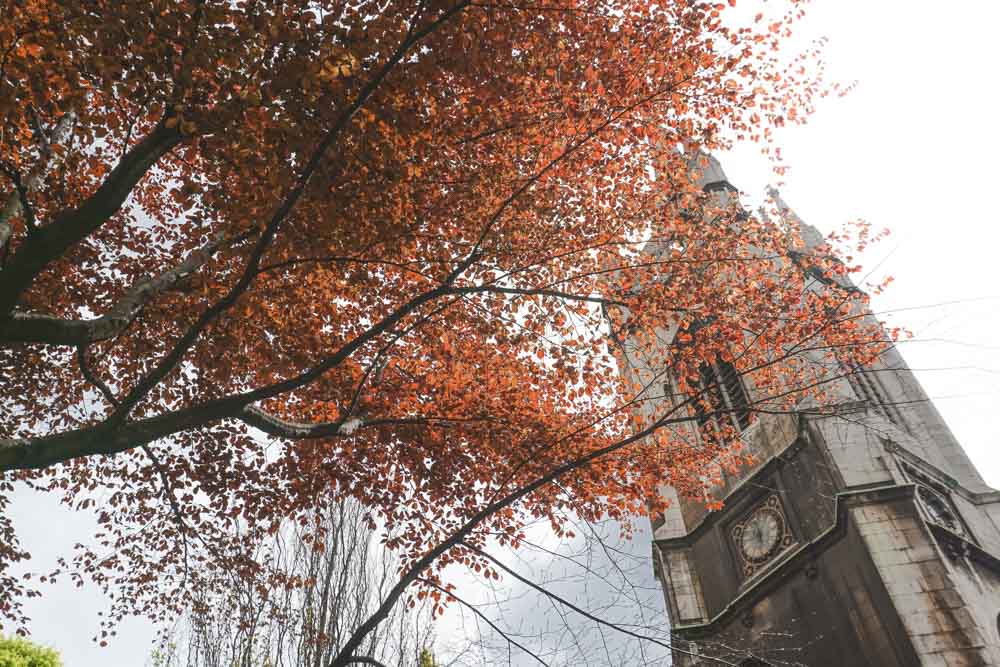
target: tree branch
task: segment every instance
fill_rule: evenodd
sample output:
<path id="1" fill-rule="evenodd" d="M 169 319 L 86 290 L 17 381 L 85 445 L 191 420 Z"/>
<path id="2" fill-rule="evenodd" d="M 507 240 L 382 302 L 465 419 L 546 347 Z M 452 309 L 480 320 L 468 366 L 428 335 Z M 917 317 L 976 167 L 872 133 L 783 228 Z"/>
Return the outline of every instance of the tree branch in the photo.
<path id="1" fill-rule="evenodd" d="M 449 596 L 467 608 L 491 627 L 495 631 L 503 637 L 506 641 L 515 646 L 533 658 L 540 664 L 547 667 L 548 665 L 541 657 L 512 638 L 500 628 L 487 616 L 474 605 L 461 598 L 454 593 L 446 590 L 437 584 L 427 579 L 420 579 L 419 581 Z"/>
<path id="2" fill-rule="evenodd" d="M 72 111 L 63 115 L 53 132 L 51 137 L 43 137 L 42 146 L 39 159 L 34 168 L 29 174 L 8 196 L 4 205 L 0 210 L 0 248 L 4 248 L 14 231 L 8 222 L 21 212 L 26 196 L 40 187 L 51 168 L 53 163 L 54 146 L 66 140 L 76 120 L 76 114 Z"/>
<path id="3" fill-rule="evenodd" d="M 351 638 L 344 646 L 341 655 L 350 654 L 363 640 L 387 615 L 404 591 L 429 567 L 439 558 L 451 549 L 458 545 L 480 525 L 492 516 L 571 471 L 584 466 L 642 440 L 666 425 L 691 421 L 691 416 L 672 417 L 686 402 L 674 407 L 661 417 L 642 429 L 614 443 L 557 466 L 548 473 L 492 502 L 471 517 L 449 537 L 430 549 L 405 572 L 377 610 L 363 624 L 357 628 Z M 332 667 L 344 665 L 344 657 L 332 662 Z"/>
<path id="4" fill-rule="evenodd" d="M 7 172 L 14 184 L 15 188 L 15 192 L 19 201 L 19 208 L 24 216 L 24 221 L 29 234 L 36 232 L 36 220 L 34 210 L 30 202 L 28 187 L 26 183 L 21 179 L 20 174 L 16 171 L 12 170 Z"/>
<path id="5" fill-rule="evenodd" d="M 248 425 L 261 431 L 271 436 L 289 439 L 309 439 L 338 436 L 352 432 L 357 425 L 351 425 L 349 419 L 343 419 L 331 422 L 314 423 L 289 421 L 274 416 L 257 407 L 249 406 L 240 413 L 237 418 Z"/>
<path id="6" fill-rule="evenodd" d="M 363 346 L 389 330 L 405 317 L 426 303 L 449 294 L 453 280 L 477 258 L 477 250 L 470 253 L 448 277 L 443 285 L 417 296 L 313 367 L 292 378 L 247 392 L 133 423 L 126 423 L 127 414 L 180 360 L 207 324 L 232 305 L 250 284 L 263 252 L 274 236 L 278 225 L 297 200 L 326 149 L 332 142 L 340 128 L 372 93 L 394 64 L 398 63 L 413 44 L 462 10 L 469 3 L 465 0 L 442 14 L 425 28 L 414 32 L 405 39 L 391 59 L 369 83 L 352 106 L 348 108 L 313 155 L 297 186 L 279 207 L 261 238 L 241 279 L 225 297 L 207 310 L 151 372 L 136 385 L 105 424 L 37 438 L 0 441 L 0 469 L 38 468 L 81 456 L 116 453 L 183 430 L 227 418 L 242 418 L 246 407 L 255 402 L 271 398 L 306 385 L 337 365 Z M 260 415 L 251 414 L 247 417 L 277 433 L 288 432 Z M 527 188 L 523 187 L 502 204 L 490 221 L 489 227 L 497 220 L 510 201 Z M 148 137 L 129 153 L 127 161 L 150 141 Z M 588 139 L 596 135 L 610 120 L 586 134 Z M 584 142 L 579 142 L 564 152 L 562 158 L 577 149 Z M 533 178 L 532 183 L 554 164 L 555 160 Z M 139 437 L 131 443 L 128 437 Z M 318 427 L 311 432 L 324 432 Z"/>
<path id="7" fill-rule="evenodd" d="M 65 251 L 100 227 L 120 209 L 136 185 L 156 162 L 183 139 L 180 131 L 160 123 L 150 134 L 135 146 L 111 172 L 101 186 L 86 200 L 76 208 L 59 214 L 52 223 L 39 228 L 36 233 L 28 237 L 0 273 L 0 318 L 8 315 L 13 309 L 24 291 L 29 288 L 35 278 L 48 264 L 62 255 Z M 19 206 L 17 198 L 0 212 L 0 245 L 4 244 L 10 233 L 7 221 Z M 66 114 L 60 124 L 72 115 Z"/>
<path id="8" fill-rule="evenodd" d="M 851 282 L 846 276 L 839 280 L 825 272 L 821 267 L 814 265 L 807 265 L 806 260 L 809 256 L 808 254 L 793 250 L 788 250 L 787 256 L 797 268 L 801 271 L 804 276 L 811 278 L 826 286 L 833 287 L 852 295 L 864 297 L 865 293 Z M 839 262 L 836 258 L 829 256 L 824 258 Z"/>
<path id="9" fill-rule="evenodd" d="M 118 401 L 114 394 L 107 385 L 91 371 L 87 362 L 86 355 L 86 345 L 79 345 L 77 348 L 77 360 L 82 374 L 86 380 L 97 388 L 112 406 L 118 406 Z"/>
<path id="10" fill-rule="evenodd" d="M 74 346 L 85 345 L 113 337 L 126 328 L 152 298 L 173 287 L 204 265 L 229 239 L 222 234 L 189 255 L 177 265 L 153 277 L 141 280 L 132 286 L 121 299 L 114 304 L 106 314 L 91 320 L 69 320 L 47 315 L 15 312 L 9 320 L 0 320 L 0 341 Z M 246 235 L 232 239 L 236 243 Z"/>
<path id="11" fill-rule="evenodd" d="M 584 296 L 561 291 L 541 288 L 522 288 L 504 287 L 489 285 L 480 285 L 482 286 L 452 288 L 451 292 L 457 294 L 491 293 L 536 296 L 547 296 L 572 301 L 579 301 L 596 303 L 604 305 L 628 306 L 626 302 L 608 299 L 596 296 Z"/>
<path id="12" fill-rule="evenodd" d="M 470 423 L 493 422 L 499 421 L 492 417 L 458 417 L 436 416 L 388 417 L 368 419 L 350 416 L 334 421 L 326 422 L 298 422 L 281 419 L 253 405 L 244 409 L 236 418 L 248 425 L 274 437 L 296 440 L 303 439 L 311 439 L 349 435 L 358 430 L 383 426 L 424 425 L 440 425 Z"/>
<path id="13" fill-rule="evenodd" d="M 173 517 L 178 526 L 182 544 L 184 557 L 184 580 L 187 580 L 189 572 L 189 560 L 188 527 L 184 520 L 176 499 L 173 488 L 165 468 L 160 460 L 148 445 L 144 444 L 140 447 L 150 460 L 158 474 L 163 485 L 162 491 L 163 495 L 170 505 Z"/>

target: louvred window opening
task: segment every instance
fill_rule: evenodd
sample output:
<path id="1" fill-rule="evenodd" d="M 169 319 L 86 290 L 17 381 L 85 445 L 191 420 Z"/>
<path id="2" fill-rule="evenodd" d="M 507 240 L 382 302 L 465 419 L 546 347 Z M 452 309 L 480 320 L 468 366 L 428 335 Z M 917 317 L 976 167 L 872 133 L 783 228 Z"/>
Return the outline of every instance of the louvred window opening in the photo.
<path id="1" fill-rule="evenodd" d="M 886 397 L 885 393 L 875 375 L 876 371 L 870 369 L 866 369 L 854 364 L 844 364 L 844 374 L 857 398 L 883 414 L 893 423 L 899 425 L 901 420 L 898 410 Z"/>
<path id="2" fill-rule="evenodd" d="M 746 429 L 751 423 L 750 405 L 748 396 L 739 373 L 731 363 L 720 359 L 710 364 L 704 364 L 699 368 L 698 393 L 699 400 L 694 401 L 696 419 L 701 430 L 716 430 L 720 424 L 729 423 L 738 431 Z"/>

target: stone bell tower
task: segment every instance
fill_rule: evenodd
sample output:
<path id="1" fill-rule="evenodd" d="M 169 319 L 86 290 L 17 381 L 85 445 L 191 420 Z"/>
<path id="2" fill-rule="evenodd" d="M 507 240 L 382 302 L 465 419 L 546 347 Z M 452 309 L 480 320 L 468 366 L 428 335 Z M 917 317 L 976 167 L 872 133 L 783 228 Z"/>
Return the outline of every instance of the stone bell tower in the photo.
<path id="1" fill-rule="evenodd" d="M 762 415 L 751 424 L 739 423 L 756 463 L 735 475 L 728 475 L 720 492 L 725 508 L 710 512 L 703 503 L 682 499 L 668 486 L 660 491 L 671 501 L 667 513 L 653 521 L 653 563 L 663 588 L 675 647 L 674 666 L 729 664 L 749 666 L 805 665 L 809 667 L 946 667 L 1000 665 L 1000 494 L 984 482 L 897 351 L 891 347 L 872 367 L 851 369 L 838 382 L 839 404 L 835 414 Z M 717 394 L 732 407 L 754 399 L 739 380 L 716 368 L 705 381 L 718 383 Z M 718 163 L 711 158 L 700 179 L 704 189 L 724 199 L 737 196 Z M 820 241 L 819 232 L 803 224 L 803 236 L 808 244 Z"/>

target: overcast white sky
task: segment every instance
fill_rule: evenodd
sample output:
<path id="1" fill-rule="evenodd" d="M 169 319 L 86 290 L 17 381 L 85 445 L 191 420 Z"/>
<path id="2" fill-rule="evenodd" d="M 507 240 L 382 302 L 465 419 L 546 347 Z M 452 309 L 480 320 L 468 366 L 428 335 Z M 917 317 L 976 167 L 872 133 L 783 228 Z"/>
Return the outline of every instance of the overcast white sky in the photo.
<path id="1" fill-rule="evenodd" d="M 829 37 L 826 60 L 830 77 L 859 84 L 847 98 L 824 100 L 807 127 L 787 129 L 780 137 L 785 162 L 793 168 L 783 177 L 782 196 L 802 218 L 827 232 L 849 219 L 862 217 L 894 233 L 867 258 L 870 266 L 879 263 L 876 275 L 889 274 L 897 279 L 888 293 L 875 302 L 876 309 L 915 308 L 894 313 L 893 322 L 911 327 L 918 339 L 902 346 L 902 352 L 989 484 L 1000 487 L 1000 423 L 994 418 L 1000 387 L 1000 288 L 996 275 L 1000 228 L 994 192 L 1000 143 L 997 82 L 996 26 L 1000 25 L 1000 3 L 993 0 L 952 0 L 946 4 L 920 0 L 813 0 L 804 29 L 811 37 Z M 56 590 L 30 605 L 35 639 L 62 650 L 67 667 L 134 667 L 146 662 L 152 630 L 142 622 L 127 623 L 111 649 L 99 649 L 90 640 L 96 629 L 96 612 L 104 606 L 99 596 L 70 588 Z M 57 510 L 51 500 L 22 495 L 13 513 L 28 547 L 39 559 L 37 570 L 46 570 L 56 554 L 87 535 L 92 527 Z M 767 162 L 750 147 L 720 156 L 732 183 L 754 196 L 774 180 Z"/>

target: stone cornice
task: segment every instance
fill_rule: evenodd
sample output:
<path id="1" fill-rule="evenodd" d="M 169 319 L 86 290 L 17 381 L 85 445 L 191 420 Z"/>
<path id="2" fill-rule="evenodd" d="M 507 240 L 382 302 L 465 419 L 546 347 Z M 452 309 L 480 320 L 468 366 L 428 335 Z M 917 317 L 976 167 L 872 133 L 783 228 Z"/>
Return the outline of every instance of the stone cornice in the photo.
<path id="1" fill-rule="evenodd" d="M 1000 491 L 996 490 L 981 492 L 970 490 L 953 477 L 903 446 L 887 440 L 884 446 L 887 451 L 892 453 L 904 461 L 931 476 L 940 478 L 945 481 L 951 491 L 971 503 L 977 505 L 1000 503 Z"/>

